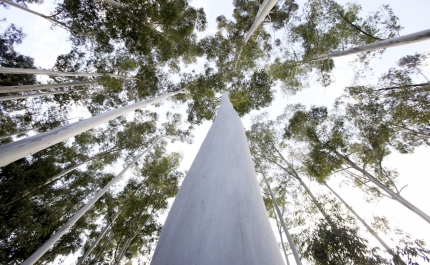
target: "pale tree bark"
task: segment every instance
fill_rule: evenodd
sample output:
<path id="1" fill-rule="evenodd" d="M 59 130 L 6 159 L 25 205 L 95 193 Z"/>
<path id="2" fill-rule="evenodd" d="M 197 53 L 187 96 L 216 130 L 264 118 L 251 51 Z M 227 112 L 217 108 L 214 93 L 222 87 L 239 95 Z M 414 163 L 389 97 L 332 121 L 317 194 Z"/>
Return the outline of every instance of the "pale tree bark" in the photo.
<path id="1" fill-rule="evenodd" d="M 275 208 L 280 221 L 283 228 L 291 249 L 292 249 L 293 254 L 297 265 L 302 265 L 299 254 L 287 227 L 282 216 L 282 214 L 276 201 L 276 199 L 271 189 L 266 177 L 264 173 L 260 173 L 262 174 L 271 197 L 273 204 Z M 288 262 L 288 257 L 287 260 Z"/>
<path id="2" fill-rule="evenodd" d="M 0 167 L 4 166 L 23 157 L 33 154 L 50 146 L 68 139 L 76 135 L 89 130 L 108 121 L 137 109 L 147 106 L 179 93 L 183 93 L 183 90 L 179 91 L 167 93 L 157 97 L 142 101 L 112 110 L 106 112 L 78 122 L 71 124 L 43 133 L 30 137 L 0 146 Z"/>
<path id="3" fill-rule="evenodd" d="M 136 80 L 137 78 L 130 77 L 119 75 L 112 74 L 108 73 L 97 73 L 75 72 L 63 72 L 46 70 L 38 69 L 20 68 L 0 67 L 0 72 L 2 73 L 13 74 L 40 74 L 44 75 L 63 76 L 90 76 L 88 77 L 95 76 L 106 76 L 118 78 L 123 78 L 127 80 Z"/>
<path id="4" fill-rule="evenodd" d="M 68 91 L 61 91 L 42 93 L 28 94 L 24 95 L 20 95 L 8 96 L 0 97 L 0 101 L 14 100 L 17 99 L 24 99 L 28 98 L 44 96 L 48 95 L 63 94 L 74 92 L 79 92 L 79 90 L 70 90 Z"/>
<path id="5" fill-rule="evenodd" d="M 347 50 L 335 52 L 329 54 L 318 56 L 304 62 L 305 63 L 323 60 L 359 53 L 398 46 L 404 45 L 417 42 L 424 41 L 430 39 L 430 29 L 429 29 L 418 32 L 399 37 L 388 39 L 365 45 L 355 47 Z"/>
<path id="6" fill-rule="evenodd" d="M 151 265 L 201 265 L 238 264 L 259 265 L 264 264 L 279 265 L 284 263 L 272 229 L 261 195 L 243 126 L 240 119 L 229 101 L 228 94 L 224 93 L 216 118 L 209 131 L 175 199 L 167 217 L 151 261 Z"/>
<path id="7" fill-rule="evenodd" d="M 82 265 L 86 258 L 90 255 L 92 251 L 97 245 L 104 236 L 113 223 L 117 218 L 120 215 L 121 211 L 118 211 L 114 217 L 113 216 L 112 220 L 108 220 L 107 224 L 106 225 L 101 231 L 97 238 L 96 239 L 87 250 L 83 255 L 84 256 L 80 257 L 76 265 Z"/>
<path id="8" fill-rule="evenodd" d="M 286 253 L 285 245 L 283 239 L 281 227 L 278 220 L 277 216 L 275 213 L 275 218 L 277 225 L 278 231 L 280 238 L 282 246 L 282 248 L 286 261 L 287 265 L 290 265 L 287 252 Z"/>
<path id="9" fill-rule="evenodd" d="M 244 44 L 246 44 L 249 39 L 258 27 L 269 13 L 274 6 L 276 5 L 277 1 L 278 0 L 265 0 L 262 5 L 261 5 L 257 14 L 257 16 L 253 24 L 250 29 L 247 33 L 244 39 Z"/>
<path id="10" fill-rule="evenodd" d="M 123 257 L 125 253 L 128 248 L 129 244 L 133 241 L 145 227 L 147 224 L 149 220 L 150 222 L 152 215 L 152 213 L 150 213 L 142 228 L 138 229 L 135 234 L 131 237 L 127 239 L 120 251 L 118 255 L 115 257 L 115 261 L 114 265 L 120 265 L 120 262 Z"/>
<path id="11" fill-rule="evenodd" d="M 398 261 L 399 263 L 398 264 L 406 265 L 400 258 L 399 256 L 394 253 L 394 252 L 382 238 L 380 238 L 376 231 L 375 231 L 368 225 L 366 221 L 357 214 L 349 204 L 348 205 L 344 199 L 339 195 L 325 182 L 322 183 L 342 202 L 366 228 L 379 243 L 386 249 L 389 254 L 393 256 L 394 260 Z"/>
<path id="12" fill-rule="evenodd" d="M 98 81 L 89 81 L 87 82 L 77 82 L 61 83 L 49 84 L 33 85 L 13 86 L 0 86 L 0 93 L 6 93 L 19 92 L 35 90 L 41 90 L 53 88 L 67 87 L 72 86 L 77 86 L 94 85 L 98 83 Z"/>
<path id="13" fill-rule="evenodd" d="M 118 181 L 124 174 L 126 172 L 152 147 L 153 143 L 146 149 L 140 154 L 136 156 L 132 162 L 130 163 L 115 177 L 89 201 L 65 224 L 46 242 L 35 252 L 27 259 L 21 265 L 28 265 L 33 264 L 39 260 L 43 255 L 47 251 L 65 234 L 69 231 L 72 226 L 101 198 L 101 196 L 103 195 L 108 191 L 110 187 Z"/>
<path id="14" fill-rule="evenodd" d="M 81 163 L 71 167 L 50 178 L 43 183 L 39 185 L 35 188 L 31 190 L 26 192 L 20 196 L 13 200 L 8 203 L 7 205 L 9 205 L 24 198 L 32 193 L 37 190 L 59 179 L 65 175 L 69 173 L 95 159 L 112 152 L 116 151 L 118 150 L 111 150 L 104 152 L 97 155 L 89 159 L 84 161 Z"/>
<path id="15" fill-rule="evenodd" d="M 349 165 L 356 170 L 363 174 L 367 179 L 378 187 L 385 192 L 394 200 L 395 200 L 413 212 L 419 216 L 427 222 L 430 223 L 430 216 L 425 213 L 418 208 L 400 195 L 399 192 L 395 192 L 382 183 L 376 178 L 371 174 L 357 165 L 346 156 L 341 154 L 337 152 L 335 152 L 335 153 L 338 157 L 342 159 Z"/>
<path id="16" fill-rule="evenodd" d="M 123 4 L 113 0 L 103 0 L 103 2 L 104 2 L 111 5 L 116 8 L 120 8 L 121 9 L 125 7 Z"/>

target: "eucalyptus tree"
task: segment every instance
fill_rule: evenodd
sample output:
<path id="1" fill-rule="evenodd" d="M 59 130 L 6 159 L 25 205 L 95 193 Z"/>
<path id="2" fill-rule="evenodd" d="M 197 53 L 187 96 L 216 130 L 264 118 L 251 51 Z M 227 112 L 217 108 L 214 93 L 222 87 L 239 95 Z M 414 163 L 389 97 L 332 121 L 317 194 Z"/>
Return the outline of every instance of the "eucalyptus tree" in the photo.
<path id="1" fill-rule="evenodd" d="M 48 239 L 51 234 L 69 218 L 86 198 L 93 195 L 95 191 L 113 176 L 109 174 L 89 170 L 85 172 L 76 171 L 60 185 L 46 187 L 32 199 L 19 200 L 12 205 L 1 206 L 1 228 L 0 232 L 1 250 L 1 263 L 7 264 L 20 263 Z M 46 177 L 62 170 L 55 162 L 60 162 L 70 156 L 80 155 L 73 152 L 72 149 L 61 144 L 55 147 L 46 149 L 32 157 L 31 161 L 23 159 L 2 168 L 0 185 L 2 191 L 1 200 L 2 204 L 15 195 L 15 191 L 20 192 Z M 80 235 L 94 220 L 93 212 L 89 212 L 86 216 L 79 221 L 70 231 L 67 236 L 57 242 L 55 253 L 50 253 L 44 257 L 44 261 L 52 261 L 59 255 L 67 255 L 72 252 L 82 243 Z"/>
<path id="2" fill-rule="evenodd" d="M 6 165 L 18 159 L 42 150 L 47 147 L 68 139 L 73 136 L 86 131 L 117 117 L 139 108 L 146 106 L 170 96 L 180 93 L 181 91 L 177 92 L 171 92 L 155 98 L 138 102 L 133 104 L 109 111 L 105 113 L 97 115 L 91 118 L 75 123 L 47 132 L 12 143 L 7 144 L 0 147 L 0 155 L 2 158 L 2 162 L 0 166 Z M 9 155 L 5 156 L 6 152 Z"/>
<path id="3" fill-rule="evenodd" d="M 122 191 L 117 194 L 114 199 L 118 209 L 118 216 L 115 221 L 112 221 L 109 240 L 105 239 L 103 246 L 93 247 L 93 251 L 87 255 L 94 262 L 113 261 L 119 263 L 124 256 L 130 259 L 139 254 L 144 254 L 148 252 L 149 244 L 156 236 L 160 229 L 160 224 L 156 221 L 156 217 L 162 213 L 167 207 L 167 199 L 174 196 L 178 189 L 179 180 L 183 177 L 183 173 L 177 170 L 181 157 L 178 153 L 167 154 L 165 147 L 167 142 L 164 142 L 147 155 L 137 172 L 137 176 L 129 180 Z M 92 232 L 88 241 L 89 241 L 100 233 Z"/>
<path id="4" fill-rule="evenodd" d="M 188 59 L 199 53 L 196 45 L 196 37 L 194 30 L 203 31 L 206 26 L 206 17 L 202 9 L 196 9 L 189 5 L 188 1 L 182 0 L 162 0 L 156 4 L 138 1 L 126 1 L 121 9 L 112 6 L 102 1 L 83 1 L 74 3 L 70 2 L 58 3 L 52 17 L 73 29 L 71 33 L 74 44 L 79 45 L 85 44 L 88 35 L 95 45 L 95 51 L 111 52 L 114 47 L 114 41 L 121 41 L 131 54 L 154 55 L 162 62 L 173 61 L 181 58 Z"/>
<path id="5" fill-rule="evenodd" d="M 384 5 L 377 11 L 366 17 L 360 16 L 361 6 L 355 3 L 349 3 L 343 6 L 332 0 L 316 1 L 307 1 L 303 7 L 301 15 L 296 17 L 290 25 L 285 28 L 287 40 L 286 44 L 281 44 L 282 59 L 278 58 L 273 62 L 269 64 L 271 76 L 275 79 L 281 81 L 289 92 L 294 92 L 305 86 L 312 72 L 318 73 L 318 80 L 322 85 L 327 86 L 332 82 L 331 72 L 334 67 L 334 61 L 330 59 L 322 61 L 307 62 L 320 55 L 372 43 L 397 36 L 402 27 L 399 25 L 397 17 L 388 5 Z M 359 60 L 366 62 L 384 51 L 383 50 L 359 54 Z"/>
<path id="6" fill-rule="evenodd" d="M 308 111 L 302 106 L 294 106 L 295 110 L 291 112 L 286 120 L 285 131 L 284 138 L 295 139 L 299 141 L 306 142 L 309 149 L 307 158 L 305 162 L 306 170 L 309 175 L 321 181 L 325 179 L 333 172 L 340 169 L 345 165 L 355 170 L 358 174 L 351 175 L 357 179 L 357 183 L 367 187 L 369 182 L 376 186 L 368 187 L 377 193 L 383 194 L 398 202 L 425 220 L 430 223 L 430 216 L 429 216 L 400 195 L 401 190 L 397 188 L 393 179 L 395 176 L 393 172 L 388 170 L 382 166 L 383 160 L 389 153 L 385 139 L 386 135 L 386 131 L 383 125 L 370 128 L 366 131 L 361 131 L 358 133 L 354 133 L 352 128 L 346 122 L 348 116 L 329 116 L 326 107 L 312 107 Z"/>
<path id="7" fill-rule="evenodd" d="M 423 67 L 428 54 L 420 54 L 416 54 L 403 57 L 398 61 L 397 66 L 391 68 L 378 79 L 378 86 L 367 85 L 365 86 L 353 86 L 347 87 L 343 96 L 337 100 L 336 105 L 337 109 L 341 110 L 345 109 L 345 113 L 358 129 L 360 134 L 369 139 L 370 135 L 365 135 L 372 130 L 370 127 L 378 128 L 380 130 L 378 143 L 373 143 L 373 150 L 378 145 L 388 145 L 393 147 L 398 151 L 402 153 L 412 153 L 415 147 L 420 146 L 426 146 L 430 145 L 430 119 L 428 114 L 430 93 L 430 84 L 427 77 L 423 73 L 422 67 Z"/>

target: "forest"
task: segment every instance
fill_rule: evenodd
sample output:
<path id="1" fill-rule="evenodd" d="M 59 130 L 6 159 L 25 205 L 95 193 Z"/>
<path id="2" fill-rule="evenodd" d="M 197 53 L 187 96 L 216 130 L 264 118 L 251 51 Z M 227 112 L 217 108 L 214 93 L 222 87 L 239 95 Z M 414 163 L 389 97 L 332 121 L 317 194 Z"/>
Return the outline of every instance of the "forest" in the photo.
<path id="1" fill-rule="evenodd" d="M 393 155 L 407 157 L 422 149 L 429 158 L 430 132 L 429 29 L 410 32 L 388 2 L 369 12 L 360 2 L 344 2 L 332 0 L 232 0 L 232 14 L 217 15 L 215 21 L 210 21 L 211 11 L 190 0 L 70 0 L 46 1 L 55 7 L 50 13 L 35 12 L 34 7 L 47 4 L 40 0 L 0 0 L 0 49 L 0 264 L 150 264 L 167 213 L 188 171 L 183 161 L 201 142 L 216 117 L 223 92 L 227 92 L 231 105 L 244 122 L 246 137 L 265 206 L 286 264 L 336 265 L 341 264 L 428 264 L 430 260 L 427 233 L 410 235 L 411 226 L 429 232 L 430 212 L 416 204 L 415 200 L 430 201 L 429 193 L 410 198 L 403 195 L 410 176 L 401 174 L 388 163 Z M 49 69 L 38 66 L 31 54 L 22 54 L 18 50 L 28 34 L 20 25 L 9 23 L 4 14 L 16 8 L 21 16 L 50 22 L 52 32 L 59 28 L 66 31 L 71 50 L 58 56 Z M 294 101 L 294 97 L 315 87 L 328 90 L 337 85 L 342 92 L 329 104 L 310 104 Z M 409 53 L 392 59 L 395 63 L 375 72 L 373 68 L 393 46 L 408 45 L 420 41 L 427 44 L 427 50 L 408 49 Z M 401 208 L 410 226 L 398 227 L 392 217 L 372 214 L 381 200 L 390 200 L 394 212 Z M 353 77 L 345 83 L 336 71 L 346 67 L 353 71 Z M 349 197 L 341 190 L 360 195 Z M 361 208 L 368 212 L 364 218 Z"/>

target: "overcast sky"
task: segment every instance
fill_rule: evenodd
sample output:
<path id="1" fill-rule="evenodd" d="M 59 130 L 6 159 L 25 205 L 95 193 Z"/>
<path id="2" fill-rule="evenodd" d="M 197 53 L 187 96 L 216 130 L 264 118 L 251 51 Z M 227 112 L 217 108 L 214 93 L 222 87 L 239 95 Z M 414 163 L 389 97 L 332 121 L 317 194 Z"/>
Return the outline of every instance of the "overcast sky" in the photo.
<path id="1" fill-rule="evenodd" d="M 71 47 L 67 40 L 68 34 L 65 29 L 57 28 L 51 29 L 51 24 L 42 18 L 24 12 L 11 6 L 8 10 L 0 7 L 1 17 L 7 17 L 7 22 L 0 22 L 1 32 L 11 23 L 23 28 L 24 32 L 27 36 L 22 45 L 18 46 L 16 50 L 35 59 L 35 65 L 47 69 L 51 68 L 54 64 L 57 56 L 69 52 Z M 368 204 L 364 202 L 362 192 L 355 188 L 338 187 L 338 180 L 330 180 L 330 184 L 361 215 L 368 221 L 372 220 L 372 215 L 384 215 L 389 218 L 392 227 L 398 227 L 411 234 L 413 238 L 426 239 L 430 245 L 430 232 L 429 225 L 423 220 L 397 203 L 385 198 L 378 203 Z M 430 160 L 430 153 L 428 148 L 417 148 L 414 154 L 408 155 L 401 155 L 394 152 L 386 160 L 385 165 L 398 170 L 399 176 L 398 187 L 407 186 L 402 193 L 404 197 L 428 214 L 430 214 L 430 194 L 428 190 L 430 183 L 428 164 Z M 280 92 L 276 93 L 276 99 L 272 106 L 262 110 L 270 113 L 270 117 L 275 117 L 281 113 L 286 105 L 292 103 L 299 103 L 307 105 L 324 105 L 331 108 L 335 98 L 340 96 L 345 86 L 351 84 L 353 75 L 353 69 L 349 63 L 353 57 L 344 57 L 335 59 L 336 67 L 333 74 L 336 80 L 330 87 L 323 88 L 313 83 L 310 88 L 305 89 L 293 96 L 287 96 Z M 390 4 L 404 28 L 401 32 L 401 36 L 407 34 L 426 29 L 430 24 L 429 12 L 430 8 L 430 1 L 426 0 L 393 1 L 367 0 L 358 2 L 363 6 L 363 14 L 374 11 L 382 4 Z M 368 81 L 372 83 L 377 76 L 394 66 L 396 61 L 402 56 L 419 52 L 430 51 L 430 41 L 405 46 L 391 48 L 386 51 L 382 58 L 373 60 L 371 66 L 375 70 L 374 77 L 369 76 Z M 204 34 L 213 33 L 216 29 L 215 18 L 221 14 L 231 18 L 232 8 L 231 0 L 195 0 L 191 3 L 198 7 L 204 7 L 209 23 L 208 29 Z M 189 168 L 212 122 L 205 122 L 202 126 L 198 127 L 195 132 L 194 145 L 177 144 L 169 148 L 173 151 L 180 151 L 185 156 L 180 167 L 185 170 Z M 44 5 L 28 5 L 31 9 L 47 15 L 54 9 L 53 0 L 45 0 Z M 258 113 L 254 111 L 242 119 L 245 127 L 250 127 L 250 117 Z M 166 103 L 162 108 L 158 109 L 160 113 L 170 108 L 170 104 Z M 316 192 L 320 192 L 316 183 L 311 183 L 311 189 Z M 430 67 L 426 67 L 425 74 L 430 77 Z M 174 111 L 185 113 L 185 108 L 179 108 Z M 338 0 L 339 3 L 345 3 L 349 1 Z M 373 246 L 378 245 L 371 239 Z M 304 1 L 298 1 L 301 7 Z M 370 238 L 368 232 L 366 238 Z"/>

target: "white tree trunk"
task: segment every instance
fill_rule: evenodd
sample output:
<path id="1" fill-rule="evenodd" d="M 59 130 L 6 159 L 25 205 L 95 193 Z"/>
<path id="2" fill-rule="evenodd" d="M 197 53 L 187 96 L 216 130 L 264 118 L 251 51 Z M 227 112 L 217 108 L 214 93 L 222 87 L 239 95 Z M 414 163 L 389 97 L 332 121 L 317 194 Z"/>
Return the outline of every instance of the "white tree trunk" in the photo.
<path id="1" fill-rule="evenodd" d="M 103 195 L 108 191 L 110 187 L 118 181 L 129 168 L 133 165 L 151 148 L 153 144 L 152 144 L 140 154 L 134 158 L 134 160 L 130 163 L 114 178 L 89 201 L 65 224 L 46 242 L 34 253 L 26 260 L 21 265 L 28 265 L 33 264 L 39 260 L 42 255 L 52 247 L 63 235 L 67 233 L 74 224 L 101 198 L 102 194 Z"/>
<path id="2" fill-rule="evenodd" d="M 28 98 L 44 96 L 48 95 L 63 94 L 69 93 L 72 92 L 77 92 L 80 90 L 71 90 L 67 91 L 59 91 L 55 92 L 39 93 L 23 95 L 18 95 L 10 96 L 0 97 L 0 101 L 12 100 L 17 99 L 24 99 Z"/>
<path id="3" fill-rule="evenodd" d="M 40 90 L 54 88 L 66 87 L 73 86 L 80 86 L 97 84 L 99 82 L 97 81 L 89 81 L 87 82 L 77 82 L 61 83 L 49 84 L 33 85 L 13 86 L 0 86 L 0 93 L 23 92 L 23 91 Z"/>
<path id="4" fill-rule="evenodd" d="M 112 220 L 108 220 L 107 224 L 106 225 L 102 230 L 99 235 L 96 239 L 91 245 L 81 258 L 80 257 L 76 265 L 82 265 L 85 260 L 91 253 L 92 251 L 97 245 L 104 236 L 111 225 L 114 222 L 121 212 L 119 210 Z"/>
<path id="5" fill-rule="evenodd" d="M 283 261 L 261 196 L 243 126 L 237 114 L 229 101 L 228 94 L 224 93 L 217 116 L 208 133 L 173 203 L 163 228 L 151 262 L 152 265 L 203 265 L 236 264 L 259 265 L 263 264 L 280 265 Z"/>
<path id="6" fill-rule="evenodd" d="M 318 56 L 304 62 L 304 63 L 318 61 L 338 57 L 359 53 L 392 47 L 404 45 L 411 43 L 418 42 L 430 39 L 430 29 L 414 33 L 399 37 L 376 42 L 371 44 L 364 45 L 356 47 L 343 51 L 334 52 L 329 54 Z"/>
<path id="7" fill-rule="evenodd" d="M 278 223 L 278 219 L 275 213 L 275 218 L 277 225 L 278 231 L 280 238 L 282 246 L 282 248 L 286 261 L 287 265 L 290 265 L 287 252 L 286 253 L 285 245 L 283 239 L 281 228 L 281 227 Z"/>
<path id="8" fill-rule="evenodd" d="M 247 33 L 244 40 L 244 44 L 246 44 L 249 39 L 258 27 L 276 4 L 278 0 L 265 0 L 259 9 L 257 16 L 251 28 Z"/>
<path id="9" fill-rule="evenodd" d="M 78 134 L 86 131 L 113 119 L 137 109 L 144 107 L 161 100 L 179 93 L 183 93 L 183 91 L 178 91 L 174 92 L 171 92 L 157 97 L 142 101 L 112 110 L 106 112 L 78 122 L 71 124 L 43 133 L 7 144 L 0 146 L 0 167 L 4 166 L 23 157 L 33 154 L 50 146 L 68 139 Z"/>
<path id="10" fill-rule="evenodd" d="M 290 247 L 291 248 L 297 265 L 302 265 L 299 254 L 287 227 L 284 221 L 282 214 L 276 201 L 276 199 L 274 195 L 266 178 L 264 173 L 262 173 L 264 179 L 267 187 L 271 196 L 271 198 L 277 214 L 279 218 L 285 234 L 289 243 Z"/>
<path id="11" fill-rule="evenodd" d="M 116 1 L 112 0 L 103 0 L 104 2 L 111 5 L 116 8 L 124 8 L 124 5 Z"/>
<path id="12" fill-rule="evenodd" d="M 0 67 L 0 71 L 1 73 L 14 74 L 40 74 L 44 75 L 63 76 L 108 76 L 118 78 L 123 78 L 127 80 L 136 80 L 136 78 L 118 75 L 107 73 L 96 73 L 74 72 L 63 72 L 53 71 L 38 69 L 13 68 L 7 67 Z"/>

